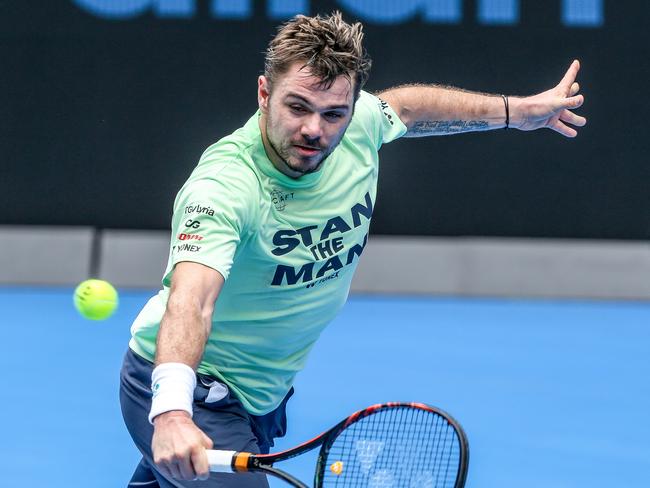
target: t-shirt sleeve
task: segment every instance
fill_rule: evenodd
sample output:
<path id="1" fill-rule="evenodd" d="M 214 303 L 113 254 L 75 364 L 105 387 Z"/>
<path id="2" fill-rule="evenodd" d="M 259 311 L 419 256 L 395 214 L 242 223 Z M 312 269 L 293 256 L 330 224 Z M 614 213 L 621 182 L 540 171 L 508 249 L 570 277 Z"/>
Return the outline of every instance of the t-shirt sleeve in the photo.
<path id="1" fill-rule="evenodd" d="M 406 133 L 407 129 L 394 110 L 385 102 L 379 98 L 365 91 L 361 91 L 359 98 L 356 103 L 355 108 L 355 117 L 358 122 L 370 129 L 370 134 L 378 150 L 382 144 L 390 142 L 402 136 Z"/>
<path id="2" fill-rule="evenodd" d="M 180 262 L 187 261 L 203 264 L 216 270 L 227 280 L 239 245 L 253 227 L 252 223 L 255 218 L 255 209 L 259 208 L 256 181 L 249 169 L 234 161 L 218 165 L 210 176 L 189 180 L 177 195 L 172 222 L 172 235 L 169 261 L 163 282 L 164 286 L 170 286 L 174 266 Z"/>

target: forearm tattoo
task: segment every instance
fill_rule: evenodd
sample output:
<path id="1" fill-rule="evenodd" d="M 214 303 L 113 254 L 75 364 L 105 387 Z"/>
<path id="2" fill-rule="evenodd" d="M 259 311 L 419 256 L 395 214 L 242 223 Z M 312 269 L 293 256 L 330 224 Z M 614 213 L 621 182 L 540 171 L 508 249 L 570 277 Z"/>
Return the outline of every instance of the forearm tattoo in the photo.
<path id="1" fill-rule="evenodd" d="M 406 136 L 415 137 L 435 135 L 445 135 L 466 132 L 487 130 L 489 126 L 488 122 L 483 120 L 453 120 L 449 121 L 418 121 L 414 123 L 412 127 L 408 129 Z"/>

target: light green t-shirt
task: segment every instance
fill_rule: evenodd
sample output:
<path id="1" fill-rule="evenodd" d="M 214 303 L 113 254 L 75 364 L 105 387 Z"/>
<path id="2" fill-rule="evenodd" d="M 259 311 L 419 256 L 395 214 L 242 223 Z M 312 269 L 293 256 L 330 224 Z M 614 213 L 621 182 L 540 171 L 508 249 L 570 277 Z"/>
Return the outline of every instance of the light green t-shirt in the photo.
<path id="1" fill-rule="evenodd" d="M 321 170 L 295 180 L 280 173 L 266 156 L 258 124 L 259 112 L 241 128 L 208 148 L 175 200 L 170 253 L 162 290 L 147 303 L 132 325 L 130 347 L 145 359 L 154 360 L 157 331 L 165 309 L 174 265 L 183 261 L 202 263 L 220 272 L 226 280 L 215 306 L 212 329 L 198 371 L 223 379 L 251 414 L 262 415 L 277 407 L 292 385 L 296 373 L 303 368 L 309 351 L 325 326 L 330 322 L 345 303 L 354 271 L 367 240 L 371 216 L 375 201 L 378 170 L 378 150 L 381 145 L 402 136 L 407 129 L 389 105 L 363 91 L 356 103 L 353 118 L 340 144 L 323 164 Z"/>

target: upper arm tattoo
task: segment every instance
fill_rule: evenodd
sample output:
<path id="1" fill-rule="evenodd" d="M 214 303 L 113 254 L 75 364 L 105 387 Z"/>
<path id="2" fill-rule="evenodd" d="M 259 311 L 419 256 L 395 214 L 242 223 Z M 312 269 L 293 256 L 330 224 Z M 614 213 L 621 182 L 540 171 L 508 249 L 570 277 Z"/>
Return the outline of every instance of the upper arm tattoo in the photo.
<path id="1" fill-rule="evenodd" d="M 405 137 L 417 137 L 437 135 L 444 135 L 461 133 L 466 132 L 488 130 L 489 126 L 488 122 L 483 120 L 472 120 L 468 121 L 462 120 L 452 120 L 448 121 L 416 121 L 407 131 Z"/>

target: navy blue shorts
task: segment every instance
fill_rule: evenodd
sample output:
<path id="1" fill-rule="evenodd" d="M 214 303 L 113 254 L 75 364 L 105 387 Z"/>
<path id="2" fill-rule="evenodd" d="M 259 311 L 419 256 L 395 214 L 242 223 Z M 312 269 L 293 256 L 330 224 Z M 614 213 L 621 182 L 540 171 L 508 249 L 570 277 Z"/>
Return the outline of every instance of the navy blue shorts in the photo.
<path id="1" fill-rule="evenodd" d="M 153 433 L 153 427 L 148 420 L 152 395 L 150 387 L 153 364 L 137 355 L 129 349 L 125 356 L 121 372 L 120 385 L 120 399 L 123 417 L 129 432 L 142 455 L 142 459 L 136 469 L 128 487 L 155 488 L 191 487 L 196 488 L 268 488 L 266 477 L 260 474 L 243 474 L 211 473 L 209 481 L 187 481 L 169 480 L 157 471 L 152 459 L 151 444 Z M 197 386 L 194 392 L 193 419 L 196 425 L 212 439 L 215 449 L 220 449 L 261 453 L 268 453 L 274 439 L 283 436 L 286 431 L 286 402 L 293 393 L 293 388 L 277 409 L 263 416 L 255 416 L 248 413 L 238 399 L 231 393 L 226 385 L 209 376 L 197 374 Z"/>

